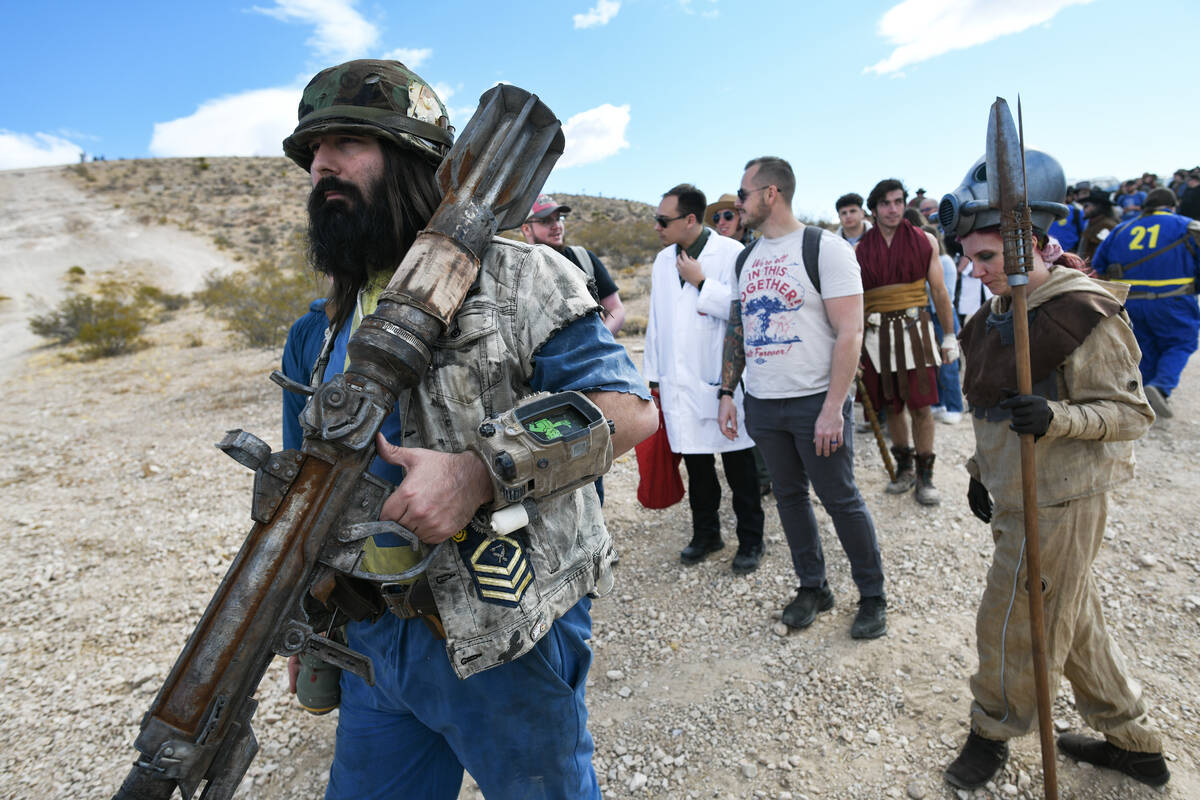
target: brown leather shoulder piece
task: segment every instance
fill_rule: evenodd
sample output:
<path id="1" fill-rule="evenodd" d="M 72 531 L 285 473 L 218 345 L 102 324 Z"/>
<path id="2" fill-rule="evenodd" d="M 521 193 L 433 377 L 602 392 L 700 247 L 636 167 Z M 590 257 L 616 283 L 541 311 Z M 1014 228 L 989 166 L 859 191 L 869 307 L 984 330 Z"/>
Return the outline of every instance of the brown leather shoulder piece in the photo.
<path id="1" fill-rule="evenodd" d="M 1113 298 L 1090 292 L 1067 292 L 1039 306 L 1031 312 L 1030 330 L 1032 379 L 1035 386 L 1043 381 L 1068 358 L 1102 320 L 1121 312 L 1122 305 Z M 1008 392 L 1016 392 L 1016 364 L 1010 324 L 989 324 L 989 306 L 984 306 L 968 321 L 961 334 L 966 369 L 963 376 L 963 390 L 973 408 L 992 408 L 1004 399 Z"/>

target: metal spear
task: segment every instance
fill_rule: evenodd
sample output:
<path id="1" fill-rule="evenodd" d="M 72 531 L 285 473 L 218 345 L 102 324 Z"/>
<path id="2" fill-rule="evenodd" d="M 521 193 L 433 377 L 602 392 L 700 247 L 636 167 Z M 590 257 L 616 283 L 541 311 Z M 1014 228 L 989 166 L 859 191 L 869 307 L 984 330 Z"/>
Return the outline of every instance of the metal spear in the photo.
<path id="1" fill-rule="evenodd" d="M 1033 265 L 1033 233 L 1026 183 L 1023 136 L 1023 128 L 1018 132 L 1006 101 L 998 97 L 990 111 L 986 158 L 990 204 L 1001 211 L 1001 230 L 1005 268 L 1011 292 L 1018 392 L 1023 395 L 1032 394 L 1027 294 L 1028 274 Z M 1020 455 L 1032 650 L 1044 778 L 1044 788 L 1046 800 L 1058 800 L 1056 766 L 1046 652 L 1036 480 L 1035 438 L 1033 434 L 1020 434 Z M 1021 111 L 1018 99 L 1018 118 Z"/>

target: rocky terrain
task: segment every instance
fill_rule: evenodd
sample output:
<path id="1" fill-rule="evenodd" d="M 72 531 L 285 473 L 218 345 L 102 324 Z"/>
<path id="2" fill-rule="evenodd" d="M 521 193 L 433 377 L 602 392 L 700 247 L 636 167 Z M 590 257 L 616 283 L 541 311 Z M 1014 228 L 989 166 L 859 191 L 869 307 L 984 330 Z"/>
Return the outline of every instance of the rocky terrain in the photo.
<path id="1" fill-rule="evenodd" d="M 1041 798 L 1041 761 L 1036 735 L 1017 740 L 1008 766 L 990 787 L 970 795 L 946 787 L 940 773 L 964 741 L 974 658 L 974 614 L 990 556 L 990 533 L 966 508 L 967 474 L 959 467 L 973 447 L 970 426 L 938 426 L 938 484 L 946 500 L 935 510 L 882 492 L 886 479 L 872 437 L 858 434 L 854 443 L 858 480 L 877 523 L 888 581 L 890 634 L 869 643 L 848 638 L 856 594 L 827 516 L 819 512 L 837 607 L 806 631 L 787 634 L 777 619 L 795 587 L 777 515 L 768 507 L 768 552 L 759 572 L 739 578 L 729 572 L 732 545 L 696 568 L 681 568 L 677 554 L 690 536 L 687 504 L 650 512 L 636 504 L 637 466 L 631 453 L 619 459 L 607 479 L 606 517 L 621 554 L 615 591 L 596 603 L 589 702 L 597 772 L 606 798 Z M 4 401 L 12 419 L 0 472 L 0 533 L 7 556 L 0 565 L 0 673 L 7 703 L 0 721 L 0 799 L 110 797 L 131 764 L 137 725 L 249 528 L 251 474 L 211 446 L 230 428 L 245 428 L 279 447 L 279 390 L 265 378 L 279 361 L 276 352 L 238 349 L 219 325 L 193 305 L 146 332 L 151 348 L 91 364 L 66 362 L 60 349 L 6 343 Z M 1200 671 L 1196 670 L 1200 611 L 1200 561 L 1193 530 L 1200 506 L 1195 493 L 1200 384 L 1194 367 L 1176 395 L 1176 419 L 1159 422 L 1137 446 L 1139 477 L 1110 497 L 1110 527 L 1095 568 L 1109 625 L 1126 653 L 1163 731 L 1174 780 L 1162 792 L 1059 758 L 1060 797 L 1097 799 L 1200 796 Z M 162 230 L 231 268 L 271 256 L 253 245 L 227 203 L 254 208 L 280 243 L 299 223 L 250 195 L 201 195 L 155 205 L 133 178 L 102 194 L 103 168 L 133 164 L 87 165 L 96 181 L 52 170 L 34 174 L 0 173 L 0 198 L 18 197 L 36 181 L 72 179 L 82 210 L 127 212 L 113 225 Z M 276 658 L 260 688 L 255 728 L 262 748 L 237 796 L 266 800 L 320 797 L 328 767 L 337 715 L 309 717 L 287 693 L 283 660 Z M 13 304 L 16 267 L 36 271 L 38 238 L 38 219 L 21 219 L 21 204 L 5 201 L 9 216 L 0 232 L 0 290 Z M 226 160 L 213 160 L 203 170 L 186 161 L 142 163 L 136 170 L 162 175 L 160 198 L 185 197 L 187 181 L 219 177 Z M 1054 707 L 1059 730 L 1084 729 L 1064 682 Z M 96 227 L 86 225 L 58 245 L 88 258 Z M 30 285 L 53 285 L 66 265 L 49 259 Z M 282 159 L 230 159 L 239 169 L 256 160 L 269 176 Z M 215 220 L 226 220 L 229 244 L 220 249 Z M 302 195 L 302 181 L 279 191 L 279 197 Z M 623 341 L 640 362 L 640 336 Z M 467 777 L 460 798 L 481 797 Z"/>

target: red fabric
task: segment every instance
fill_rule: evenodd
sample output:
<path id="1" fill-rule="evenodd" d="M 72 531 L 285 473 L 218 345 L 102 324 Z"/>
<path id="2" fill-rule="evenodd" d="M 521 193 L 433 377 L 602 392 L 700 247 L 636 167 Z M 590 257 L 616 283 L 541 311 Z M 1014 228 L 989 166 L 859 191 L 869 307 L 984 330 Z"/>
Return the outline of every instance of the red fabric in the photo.
<path id="1" fill-rule="evenodd" d="M 907 384 L 908 399 L 907 404 L 902 398 L 898 382 L 899 378 L 894 372 L 888 376 L 892 383 L 891 400 L 887 400 L 883 395 L 882 379 L 868 358 L 864 357 L 861 362 L 863 382 L 875 410 L 889 409 L 894 413 L 899 413 L 906 407 L 914 409 L 938 404 L 939 400 L 937 389 L 937 370 L 933 367 L 922 368 L 925 372 L 924 379 L 925 392 L 921 390 L 921 369 L 909 369 L 904 373 Z"/>
<path id="2" fill-rule="evenodd" d="M 682 456 L 671 451 L 657 389 L 651 391 L 659 412 L 659 426 L 656 432 L 635 447 L 639 476 L 637 495 L 639 503 L 648 509 L 663 509 L 678 503 L 684 495 L 684 486 L 678 469 Z"/>
<path id="3" fill-rule="evenodd" d="M 891 238 L 890 247 L 877 227 L 870 228 L 860 241 L 856 249 L 864 291 L 893 284 L 908 283 L 927 278 L 933 252 L 925 233 L 904 219 Z"/>

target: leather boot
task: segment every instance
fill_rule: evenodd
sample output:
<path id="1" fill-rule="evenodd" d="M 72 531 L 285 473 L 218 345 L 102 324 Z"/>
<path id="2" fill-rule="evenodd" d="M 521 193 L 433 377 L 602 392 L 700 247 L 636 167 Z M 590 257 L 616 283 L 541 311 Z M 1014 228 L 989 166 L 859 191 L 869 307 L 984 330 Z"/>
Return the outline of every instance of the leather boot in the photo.
<path id="1" fill-rule="evenodd" d="M 697 564 L 705 560 L 711 553 L 716 552 L 724 547 L 724 543 L 719 534 L 712 536 L 705 536 L 697 533 L 693 535 L 691 542 L 680 552 L 680 560 L 683 565 L 690 566 Z"/>
<path id="2" fill-rule="evenodd" d="M 916 454 L 916 484 L 915 497 L 918 503 L 925 505 L 938 505 L 941 501 L 940 492 L 933 486 L 932 476 L 935 454 Z"/>
<path id="3" fill-rule="evenodd" d="M 885 491 L 890 494 L 901 494 L 906 492 L 914 486 L 916 478 L 914 467 L 914 460 L 915 450 L 911 447 L 892 446 L 891 450 L 896 460 L 896 478 L 887 485 Z"/>
<path id="4" fill-rule="evenodd" d="M 1143 783 L 1156 787 L 1164 785 L 1170 780 L 1170 773 L 1162 754 L 1131 751 L 1116 746 L 1104 740 L 1077 734 L 1065 734 L 1058 739 L 1059 749 L 1077 761 L 1085 762 L 1101 767 L 1119 771 Z"/>
<path id="5" fill-rule="evenodd" d="M 1007 761 L 1009 750 L 1007 742 L 987 739 L 971 731 L 963 748 L 959 755 L 946 769 L 944 775 L 947 782 L 956 787 L 970 791 L 983 786 L 997 774 Z"/>

